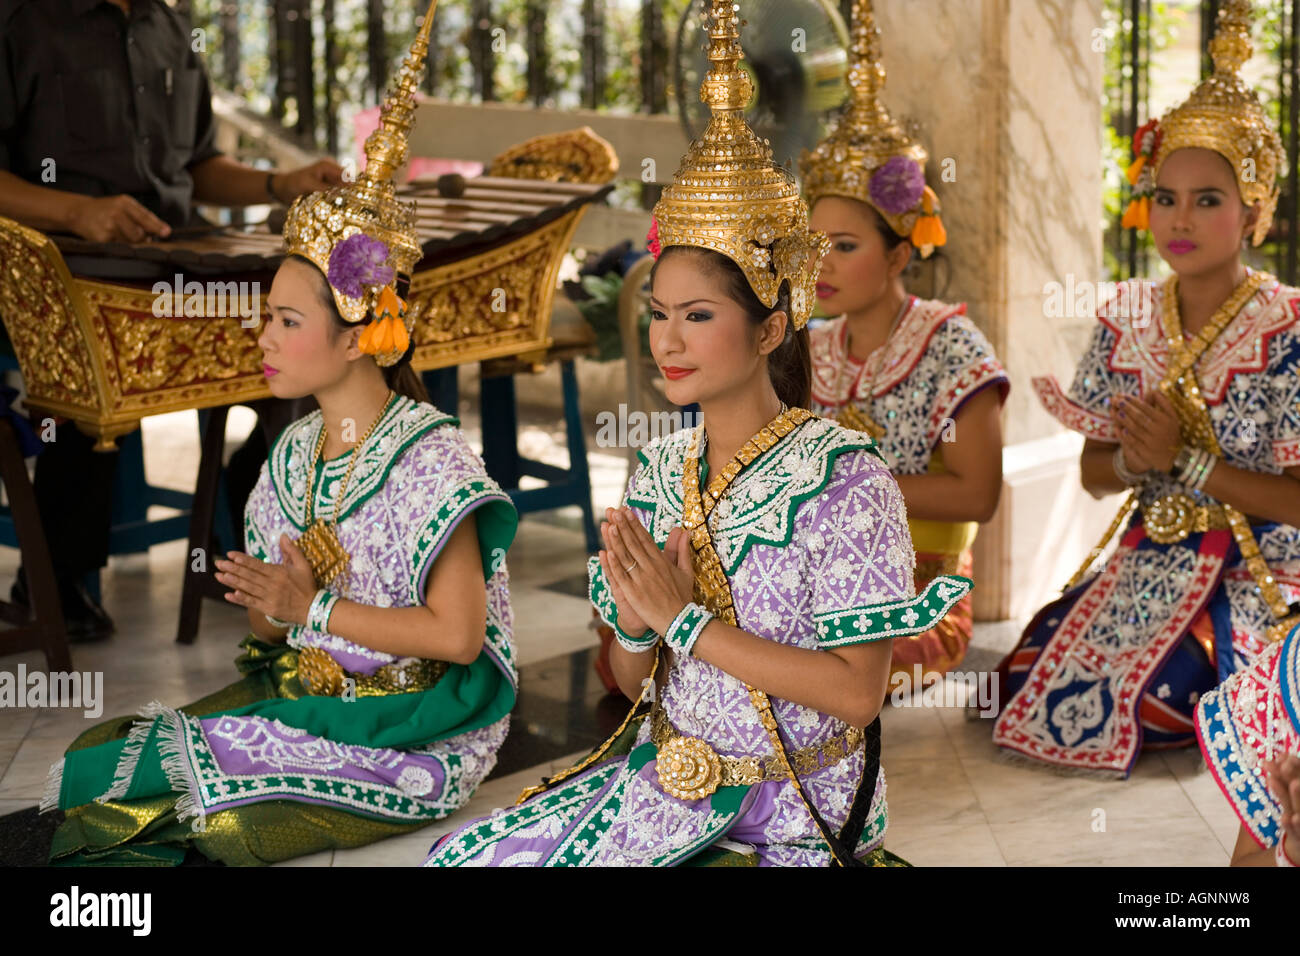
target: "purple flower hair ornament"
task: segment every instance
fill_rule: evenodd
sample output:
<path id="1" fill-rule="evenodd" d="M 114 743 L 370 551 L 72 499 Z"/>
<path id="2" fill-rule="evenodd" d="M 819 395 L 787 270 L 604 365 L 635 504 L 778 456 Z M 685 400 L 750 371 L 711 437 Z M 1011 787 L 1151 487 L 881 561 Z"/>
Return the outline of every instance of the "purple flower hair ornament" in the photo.
<path id="1" fill-rule="evenodd" d="M 905 156 L 894 156 L 876 170 L 869 181 L 869 194 L 872 201 L 881 211 L 891 216 L 899 216 L 914 208 L 921 200 L 925 190 L 924 172 L 915 161 Z"/>
<path id="2" fill-rule="evenodd" d="M 383 287 L 392 282 L 395 274 L 393 268 L 387 265 L 389 247 L 383 241 L 371 238 L 363 233 L 357 233 L 336 244 L 330 255 L 327 278 L 331 286 L 350 298 L 361 298 L 367 286 Z"/>

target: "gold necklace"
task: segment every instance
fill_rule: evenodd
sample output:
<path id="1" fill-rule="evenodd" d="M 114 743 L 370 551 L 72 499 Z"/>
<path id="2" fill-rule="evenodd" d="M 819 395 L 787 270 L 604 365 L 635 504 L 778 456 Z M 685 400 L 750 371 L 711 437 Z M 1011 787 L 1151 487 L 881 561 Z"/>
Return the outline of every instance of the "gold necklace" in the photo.
<path id="1" fill-rule="evenodd" d="M 1249 271 L 1247 275 L 1219 307 L 1205 326 L 1188 341 L 1184 335 L 1177 293 L 1178 283 L 1176 274 L 1168 279 L 1163 290 L 1162 314 L 1166 321 L 1165 331 L 1171 353 L 1170 370 L 1174 378 L 1185 373 L 1204 353 L 1261 287 L 1268 276 L 1264 272 Z"/>
<path id="2" fill-rule="evenodd" d="M 698 429 L 686 459 L 683 480 L 683 511 L 682 526 L 690 536 L 695 557 L 697 597 L 728 623 L 735 625 L 735 616 L 728 584 L 705 522 L 727 489 L 740 472 L 798 426 L 816 416 L 804 408 L 787 408 L 783 405 L 782 412 L 746 442 L 727 464 L 710 479 L 707 489 L 700 488 L 698 451 L 704 426 Z"/>
<path id="3" fill-rule="evenodd" d="M 802 408 L 788 409 L 783 405 L 782 412 L 748 441 L 726 466 L 710 480 L 707 490 L 701 491 L 699 480 L 699 459 L 696 453 L 703 426 L 698 429 L 685 464 L 683 480 L 683 526 L 691 536 L 692 555 L 697 600 L 701 600 L 722 620 L 733 627 L 737 625 L 734 601 L 724 567 L 712 541 L 706 519 L 739 472 L 798 426 L 816 416 Z M 819 820 L 781 740 L 777 719 L 768 696 L 764 691 L 742 682 L 768 736 L 775 756 L 813 822 Z M 693 762 L 702 750 L 716 761 L 716 754 L 706 742 L 697 738 L 678 738 L 677 760 L 685 756 Z M 665 757 L 671 767 L 673 755 L 664 748 L 659 755 L 660 783 L 665 783 Z M 834 851 L 828 843 L 828 850 L 834 859 Z"/>
<path id="4" fill-rule="evenodd" d="M 319 487 L 315 477 L 316 468 L 322 452 L 327 432 L 323 418 L 320 432 L 309 467 L 309 488 L 306 506 L 306 530 L 296 541 L 310 565 L 318 588 L 329 588 L 344 574 L 351 556 L 342 546 L 335 531 L 344 497 L 357 460 L 361 455 L 367 440 L 387 412 L 397 394 L 390 391 L 384 406 L 353 449 L 344 478 L 337 495 L 332 521 L 317 517 L 313 519 L 315 498 Z M 324 482 L 324 469 L 319 480 Z"/>
<path id="5" fill-rule="evenodd" d="M 718 499 L 743 467 L 747 466 L 753 459 L 754 455 L 771 446 L 762 447 L 771 429 L 775 428 L 790 412 L 789 406 L 783 401 L 777 416 L 743 445 L 726 465 L 710 479 L 709 486 L 702 492 L 702 509 L 706 519 L 712 511 Z M 692 441 L 690 456 L 694 454 L 698 488 L 698 460 L 707 451 L 707 437 L 701 425 Z M 799 417 L 797 413 L 792 417 Z"/>
<path id="6" fill-rule="evenodd" d="M 1173 403 L 1181 425 L 1189 433 L 1190 443 L 1219 457 L 1222 453 L 1210 416 L 1197 382 L 1194 365 L 1270 277 L 1264 272 L 1252 272 L 1242 281 L 1205 326 L 1188 342 L 1184 338 L 1177 298 L 1176 276 L 1172 276 L 1165 287 L 1162 314 L 1171 355 L 1168 370 L 1160 388 Z M 1258 546 L 1258 542 L 1247 518 L 1237 509 L 1222 503 L 1243 560 L 1256 583 L 1261 597 L 1274 615 L 1275 621 L 1266 633 L 1269 641 L 1280 641 L 1300 617 L 1293 614 Z"/>
<path id="7" fill-rule="evenodd" d="M 842 425 L 853 430 L 865 432 L 878 441 L 885 436 L 887 430 L 854 403 L 854 392 L 860 391 L 863 378 L 850 382 L 844 401 L 836 413 L 836 420 Z M 909 309 L 912 301 L 912 295 L 906 295 L 902 306 L 894 318 L 883 342 L 875 351 L 876 359 L 865 379 L 866 385 L 866 401 L 870 404 L 873 400 L 871 392 L 884 361 L 886 350 L 892 337 Z M 845 369 L 849 366 L 852 353 L 849 343 L 847 320 L 846 315 L 844 342 L 845 360 L 837 373 L 835 398 L 838 402 Z M 863 372 L 867 371 L 864 358 Z"/>
<path id="8" fill-rule="evenodd" d="M 1171 276 L 1164 286 L 1162 298 L 1162 311 L 1169 354 L 1166 374 L 1159 387 L 1174 405 L 1184 426 L 1191 433 L 1186 437 L 1196 446 L 1217 453 L 1217 444 L 1207 418 L 1194 413 L 1201 401 L 1194 366 L 1264 283 L 1267 274 L 1251 271 L 1219 307 L 1208 322 L 1189 342 L 1184 336 L 1177 296 L 1177 275 Z"/>

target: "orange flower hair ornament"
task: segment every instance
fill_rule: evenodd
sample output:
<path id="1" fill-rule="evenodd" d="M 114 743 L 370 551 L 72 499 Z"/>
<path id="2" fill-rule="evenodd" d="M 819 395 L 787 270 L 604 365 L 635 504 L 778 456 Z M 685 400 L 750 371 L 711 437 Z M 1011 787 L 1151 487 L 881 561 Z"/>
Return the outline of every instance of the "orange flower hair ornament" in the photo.
<path id="1" fill-rule="evenodd" d="M 365 353 L 373 356 L 380 367 L 388 367 L 399 362 L 410 344 L 410 333 L 414 325 L 415 315 L 408 310 L 407 303 L 398 296 L 392 283 L 396 272 L 388 263 L 390 252 L 387 244 L 359 232 L 336 244 L 330 255 L 327 279 L 333 288 L 354 300 L 373 302 L 374 319 L 365 328 L 358 341 L 358 347 Z"/>
<path id="2" fill-rule="evenodd" d="M 1151 201 L 1155 188 L 1152 157 L 1158 153 L 1161 144 L 1162 134 L 1158 120 L 1152 119 L 1138 129 L 1133 138 L 1132 146 L 1135 158 L 1126 171 L 1126 177 L 1132 188 L 1132 198 L 1122 218 L 1121 228 L 1149 229 Z"/>
<path id="3" fill-rule="evenodd" d="M 397 295 L 391 284 L 381 290 L 377 298 L 376 317 L 362 332 L 358 341 L 358 346 L 362 352 L 373 356 L 379 365 L 385 367 L 396 364 L 406 352 L 410 344 L 409 328 L 414 325 L 414 316 L 408 309 L 407 303 Z"/>
<path id="4" fill-rule="evenodd" d="M 918 249 L 923 259 L 929 257 L 935 248 L 945 245 L 947 240 L 946 230 L 939 215 L 939 202 L 933 190 L 927 185 L 924 190 L 919 213 L 910 235 L 910 243 Z"/>

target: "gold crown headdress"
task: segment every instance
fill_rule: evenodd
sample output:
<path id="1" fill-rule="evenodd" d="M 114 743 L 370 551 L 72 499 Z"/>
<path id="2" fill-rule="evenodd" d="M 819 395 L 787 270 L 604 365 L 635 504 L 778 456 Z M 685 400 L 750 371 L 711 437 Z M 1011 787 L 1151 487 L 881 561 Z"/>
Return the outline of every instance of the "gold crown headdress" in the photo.
<path id="1" fill-rule="evenodd" d="M 773 162 L 771 148 L 748 127 L 742 114 L 753 93 L 752 79 L 738 66 L 743 57 L 739 41 L 739 6 L 731 0 L 712 0 L 708 48 L 709 70 L 701 84 L 700 99 L 711 107 L 712 117 L 703 134 L 693 142 L 653 212 L 658 247 L 689 246 L 714 250 L 732 260 L 744 273 L 755 295 L 768 307 L 776 306 L 782 282 L 789 282 L 791 324 L 795 330 L 803 328 L 812 311 L 817 270 L 830 242 L 824 235 L 808 230 L 808 208 L 791 176 Z"/>
<path id="2" fill-rule="evenodd" d="M 342 318 L 354 326 L 373 314 L 375 319 L 362 334 L 358 345 L 384 367 L 398 363 L 408 348 L 416 316 L 397 295 L 394 284 L 398 275 L 408 276 L 423 254 L 416 230 L 416 205 L 396 199 L 393 175 L 408 159 L 407 137 L 412 126 L 416 91 L 422 72 L 437 0 L 430 3 L 421 27 L 381 109 L 379 127 L 365 140 L 366 167 L 353 183 L 298 197 L 287 212 L 284 233 L 287 253 L 306 257 L 324 273 Z"/>
<path id="3" fill-rule="evenodd" d="M 1284 157 L 1282 142 L 1253 89 L 1240 77 L 1240 68 L 1252 57 L 1251 29 L 1252 12 L 1250 0 L 1227 0 L 1220 12 L 1210 50 L 1215 72 L 1199 84 L 1188 98 L 1157 121 L 1150 121 L 1138 130 L 1133 139 L 1134 160 L 1126 174 L 1134 188 L 1132 200 L 1122 219 L 1123 228 L 1148 229 L 1151 201 L 1159 168 L 1167 157 L 1179 149 L 1197 147 L 1209 149 L 1225 157 L 1233 167 L 1244 204 L 1260 203 L 1260 214 L 1252 236 L 1253 245 L 1260 245 L 1271 227 L 1279 193 L 1275 182 Z"/>
<path id="4" fill-rule="evenodd" d="M 895 233 L 908 239 L 927 258 L 934 247 L 946 244 L 946 233 L 938 214 L 939 206 L 935 194 L 925 182 L 926 150 L 893 119 L 880 98 L 887 78 L 880 51 L 880 32 L 876 25 L 870 0 L 854 0 L 852 5 L 850 59 L 848 73 L 849 99 L 833 130 L 812 150 L 801 153 L 800 168 L 810 207 L 825 196 L 839 196 L 864 202 L 874 208 Z"/>

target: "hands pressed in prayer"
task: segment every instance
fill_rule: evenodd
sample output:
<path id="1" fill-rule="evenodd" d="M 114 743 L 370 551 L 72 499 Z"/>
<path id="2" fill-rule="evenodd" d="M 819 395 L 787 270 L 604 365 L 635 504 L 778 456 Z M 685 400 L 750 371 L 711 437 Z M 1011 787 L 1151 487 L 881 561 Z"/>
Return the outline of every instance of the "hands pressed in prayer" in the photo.
<path id="1" fill-rule="evenodd" d="M 1285 834 L 1285 849 L 1289 859 L 1300 863 L 1300 755 L 1289 755 L 1274 761 L 1263 761 L 1263 768 L 1268 775 L 1270 788 L 1279 802 L 1281 809 L 1279 822 Z"/>
<path id="2" fill-rule="evenodd" d="M 1125 462 L 1130 469 L 1139 473 L 1152 470 L 1167 472 L 1171 469 L 1182 441 L 1180 424 L 1175 410 L 1169 399 L 1160 390 L 1154 390 L 1142 399 L 1125 395 L 1116 398 L 1117 418 Z"/>
<path id="3" fill-rule="evenodd" d="M 628 508 L 607 509 L 607 521 L 600 529 L 607 548 L 598 553 L 601 565 L 618 609 L 619 627 L 631 634 L 638 634 L 648 626 L 662 636 L 682 608 L 692 600 L 694 579 L 690 543 L 683 528 L 673 528 L 662 551 L 655 543 L 649 533 Z"/>
<path id="4" fill-rule="evenodd" d="M 280 544 L 284 562 L 279 564 L 260 561 L 242 552 L 233 551 L 228 553 L 229 560 L 216 559 L 215 563 L 219 571 L 215 576 L 223 584 L 233 589 L 224 596 L 233 603 L 248 607 L 282 621 L 305 625 L 309 608 L 318 589 L 309 563 L 298 547 L 286 534 L 281 534 Z"/>

